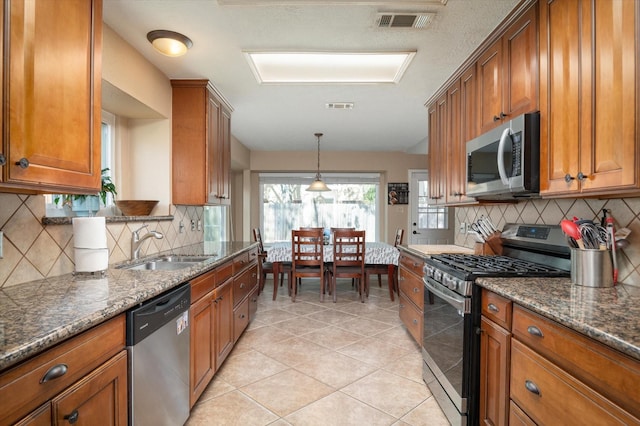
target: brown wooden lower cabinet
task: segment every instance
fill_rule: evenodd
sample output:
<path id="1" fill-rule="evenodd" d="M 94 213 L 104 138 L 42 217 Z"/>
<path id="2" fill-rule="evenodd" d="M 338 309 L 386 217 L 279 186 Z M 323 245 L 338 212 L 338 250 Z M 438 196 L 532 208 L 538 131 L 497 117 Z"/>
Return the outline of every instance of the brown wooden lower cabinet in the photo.
<path id="1" fill-rule="evenodd" d="M 399 262 L 398 281 L 399 303 L 399 317 L 409 332 L 419 345 L 422 345 L 422 339 L 424 315 L 424 285 L 422 279 L 422 269 L 424 265 L 423 259 L 405 252 L 401 251 Z"/>
<path id="2" fill-rule="evenodd" d="M 539 314 L 533 312 L 483 288 L 482 302 L 481 337 L 480 420 L 485 425 L 546 425 L 565 424 L 640 425 L 640 393 L 637 388 L 640 381 L 640 362 L 588 337 Z"/>
<path id="3" fill-rule="evenodd" d="M 240 254 L 228 262 L 221 265 L 214 269 L 191 280 L 192 303 L 190 309 L 191 336 L 190 353 L 190 406 L 193 407 L 229 354 L 240 336 L 257 310 L 257 248 Z"/>
<path id="4" fill-rule="evenodd" d="M 0 374 L 0 424 L 43 425 L 67 423 L 75 418 L 81 424 L 126 425 L 128 420 L 128 410 L 127 397 L 128 393 L 127 354 L 125 347 L 125 316 L 121 315 L 80 334 Z"/>

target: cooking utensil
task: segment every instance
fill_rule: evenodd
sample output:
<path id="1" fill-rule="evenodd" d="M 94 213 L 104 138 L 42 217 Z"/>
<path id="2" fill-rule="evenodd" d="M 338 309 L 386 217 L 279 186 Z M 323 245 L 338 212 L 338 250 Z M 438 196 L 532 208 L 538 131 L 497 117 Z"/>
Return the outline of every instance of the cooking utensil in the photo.
<path id="1" fill-rule="evenodd" d="M 563 232 L 574 240 L 580 249 L 585 249 L 581 234 L 577 224 L 570 220 L 565 219 L 561 221 L 560 225 Z"/>
<path id="2" fill-rule="evenodd" d="M 615 252 L 617 251 L 613 217 L 610 214 L 606 219 L 606 227 L 610 234 L 610 242 L 611 252 L 613 263 L 613 283 L 615 286 L 618 281 L 617 253 Z"/>

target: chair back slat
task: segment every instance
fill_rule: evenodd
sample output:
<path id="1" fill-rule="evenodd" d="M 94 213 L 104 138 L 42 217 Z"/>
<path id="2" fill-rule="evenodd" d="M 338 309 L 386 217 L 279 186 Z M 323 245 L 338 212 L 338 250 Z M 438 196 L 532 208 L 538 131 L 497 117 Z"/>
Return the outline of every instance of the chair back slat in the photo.
<path id="1" fill-rule="evenodd" d="M 324 263 L 323 240 L 323 235 L 322 228 L 315 230 L 292 230 L 292 267 L 295 272 L 297 267 L 303 266 L 307 267 L 314 266 L 323 267 Z"/>
<path id="2" fill-rule="evenodd" d="M 260 228 L 254 228 L 253 231 L 254 240 L 259 243 L 259 251 L 260 253 L 264 253 L 265 252 Z"/>
<path id="3" fill-rule="evenodd" d="M 351 267 L 358 266 L 364 267 L 365 247 L 365 231 L 347 230 L 337 230 L 333 232 L 334 267 L 337 268 L 347 266 Z"/>
<path id="4" fill-rule="evenodd" d="M 397 228 L 396 231 L 394 246 L 397 247 L 402 244 L 404 232 L 404 229 L 400 228 Z"/>

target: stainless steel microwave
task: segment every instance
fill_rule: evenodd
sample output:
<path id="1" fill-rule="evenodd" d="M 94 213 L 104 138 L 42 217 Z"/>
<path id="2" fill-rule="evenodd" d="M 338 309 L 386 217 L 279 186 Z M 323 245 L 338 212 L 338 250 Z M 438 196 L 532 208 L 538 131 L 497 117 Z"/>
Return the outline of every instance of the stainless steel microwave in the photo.
<path id="1" fill-rule="evenodd" d="M 466 143 L 467 167 L 467 174 L 466 195 L 477 199 L 500 200 L 518 198 L 537 197 L 539 192 L 540 152 L 540 112 L 534 112 L 521 115 L 513 118 L 502 125 Z"/>

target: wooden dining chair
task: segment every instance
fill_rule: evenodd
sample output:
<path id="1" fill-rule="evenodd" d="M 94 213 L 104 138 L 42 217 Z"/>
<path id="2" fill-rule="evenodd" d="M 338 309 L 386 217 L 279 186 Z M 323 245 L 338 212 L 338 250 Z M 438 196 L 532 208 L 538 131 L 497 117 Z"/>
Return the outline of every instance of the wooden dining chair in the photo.
<path id="1" fill-rule="evenodd" d="M 394 301 L 394 292 L 398 292 L 397 273 L 397 265 L 370 264 L 365 264 L 365 285 L 368 290 L 371 275 L 377 275 L 378 279 L 379 287 L 381 287 L 381 275 L 385 273 L 388 277 L 389 292 L 391 301 Z M 404 229 L 398 227 L 395 234 L 394 247 L 397 247 L 402 244 L 404 233 Z"/>
<path id="2" fill-rule="evenodd" d="M 329 291 L 331 295 L 332 293 L 334 304 L 337 300 L 337 295 L 336 282 L 338 278 L 350 278 L 356 282 L 360 297 L 363 303 L 365 299 L 365 231 L 347 230 L 337 230 L 333 232 L 333 261 L 328 269 L 329 277 Z"/>
<path id="3" fill-rule="evenodd" d="M 253 231 L 254 240 L 259 244 L 258 262 L 259 276 L 259 288 L 258 292 L 261 293 L 264 289 L 265 281 L 266 283 L 267 274 L 274 274 L 273 263 L 266 261 L 267 252 L 264 248 L 263 241 L 260 228 L 254 228 Z M 285 274 L 291 275 L 291 264 L 287 262 L 282 262 L 280 270 L 280 286 L 283 285 Z M 278 281 L 274 275 L 274 294 L 276 294 Z"/>
<path id="4" fill-rule="evenodd" d="M 299 281 L 304 278 L 318 278 L 320 282 L 320 300 L 324 301 L 325 285 L 325 270 L 324 261 L 323 232 L 322 228 L 314 230 L 292 230 L 292 256 L 290 288 L 291 299 L 295 303 Z"/>

